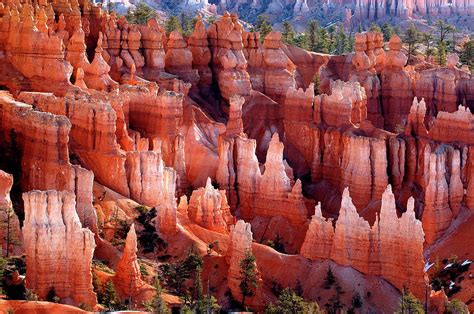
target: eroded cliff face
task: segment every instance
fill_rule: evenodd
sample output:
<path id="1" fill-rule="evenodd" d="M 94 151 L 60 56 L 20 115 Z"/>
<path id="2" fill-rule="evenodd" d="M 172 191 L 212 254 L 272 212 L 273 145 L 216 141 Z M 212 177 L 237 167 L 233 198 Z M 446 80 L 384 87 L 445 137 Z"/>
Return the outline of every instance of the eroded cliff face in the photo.
<path id="1" fill-rule="evenodd" d="M 421 222 L 415 218 L 413 198 L 408 201 L 408 210 L 398 219 L 395 203 L 395 198 L 389 185 L 382 195 L 381 209 L 376 221 L 372 227 L 358 213 L 346 188 L 343 194 L 340 212 L 334 227 L 332 219 L 325 219 L 321 213 L 320 205 L 317 206 L 299 254 L 314 260 L 331 259 L 339 264 L 349 265 L 366 274 L 371 274 L 381 276 L 398 288 L 408 287 L 417 297 L 422 298 L 424 294 L 424 271 L 423 252 L 424 234 Z"/>
<path id="2" fill-rule="evenodd" d="M 230 225 L 234 224 L 234 219 L 231 214 L 226 195 L 224 190 L 215 189 L 212 185 L 209 177 L 205 187 L 194 191 L 191 196 L 187 210 L 188 215 L 190 219 L 199 225 L 207 229 L 223 233 L 228 233 Z"/>
<path id="3" fill-rule="evenodd" d="M 64 302 L 71 302 L 78 306 L 82 303 L 94 307 L 97 302 L 96 295 L 93 290 L 92 283 L 91 263 L 95 245 L 93 233 L 88 229 L 82 227 L 75 208 L 76 204 L 74 194 L 70 192 L 60 192 L 53 190 L 47 191 L 33 191 L 22 194 L 25 208 L 25 218 L 23 226 L 23 231 L 27 270 L 27 278 L 26 285 L 41 297 L 45 299 L 49 291 L 54 288 L 58 297 Z"/>

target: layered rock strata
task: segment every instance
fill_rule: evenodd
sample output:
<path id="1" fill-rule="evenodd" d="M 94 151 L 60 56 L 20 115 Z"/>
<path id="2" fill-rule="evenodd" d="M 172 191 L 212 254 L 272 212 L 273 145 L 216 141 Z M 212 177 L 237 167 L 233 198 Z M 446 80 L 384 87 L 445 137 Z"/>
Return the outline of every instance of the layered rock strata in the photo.
<path id="1" fill-rule="evenodd" d="M 421 223 L 415 218 L 413 198 L 409 200 L 407 212 L 398 219 L 395 203 L 395 198 L 389 185 L 383 194 L 380 214 L 372 227 L 359 215 L 349 195 L 348 189 L 344 190 L 339 216 L 334 227 L 332 220 L 326 220 L 321 213 L 320 205 L 317 206 L 301 249 L 300 254 L 308 258 L 316 260 L 329 258 L 342 265 L 349 265 L 364 273 L 381 276 L 401 290 L 406 286 L 418 297 L 422 297 L 424 293 L 424 274 L 423 249 L 424 235 Z"/>
<path id="2" fill-rule="evenodd" d="M 229 226 L 233 224 L 234 220 L 231 214 L 226 195 L 224 190 L 217 190 L 212 185 L 209 177 L 205 187 L 193 191 L 187 209 L 188 217 L 193 221 L 204 228 L 222 233 L 228 233 Z"/>
<path id="3" fill-rule="evenodd" d="M 26 259 L 26 283 L 28 288 L 33 290 L 40 298 L 45 299 L 51 289 L 54 288 L 57 296 L 64 302 L 71 302 L 76 305 L 83 304 L 93 307 L 98 303 L 93 289 L 92 282 L 91 264 L 95 245 L 93 232 L 82 227 L 75 208 L 75 196 L 70 192 L 51 191 L 34 191 L 23 194 L 25 213 L 25 218 L 23 226 L 23 231 Z"/>

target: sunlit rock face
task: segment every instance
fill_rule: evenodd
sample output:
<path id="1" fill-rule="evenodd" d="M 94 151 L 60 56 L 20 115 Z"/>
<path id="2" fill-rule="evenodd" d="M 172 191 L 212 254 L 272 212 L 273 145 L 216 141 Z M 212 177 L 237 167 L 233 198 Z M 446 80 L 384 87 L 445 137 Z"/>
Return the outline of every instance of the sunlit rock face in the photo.
<path id="1" fill-rule="evenodd" d="M 94 307 L 97 302 L 96 295 L 93 289 L 91 268 L 92 258 L 95 246 L 94 235 L 89 229 L 83 228 L 77 214 L 74 194 L 70 192 L 51 191 L 34 191 L 22 194 L 25 207 L 25 217 L 23 229 L 27 269 L 27 287 L 33 290 L 40 298 L 45 298 L 50 290 L 54 287 L 56 294 L 61 300 L 71 302 L 77 305 L 84 304 Z"/>

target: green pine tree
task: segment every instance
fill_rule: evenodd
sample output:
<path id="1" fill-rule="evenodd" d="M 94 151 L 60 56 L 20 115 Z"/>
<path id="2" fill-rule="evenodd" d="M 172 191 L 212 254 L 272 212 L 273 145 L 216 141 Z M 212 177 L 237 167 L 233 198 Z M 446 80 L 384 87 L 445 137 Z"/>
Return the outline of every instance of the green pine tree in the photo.
<path id="1" fill-rule="evenodd" d="M 401 297 L 399 306 L 397 311 L 395 312 L 398 314 L 423 314 L 424 312 L 423 307 L 419 300 L 406 290 L 404 290 L 402 297 Z"/>
<path id="2" fill-rule="evenodd" d="M 112 280 L 109 280 L 105 283 L 104 288 L 104 298 L 103 303 L 110 311 L 119 310 L 123 310 L 127 308 L 121 303 L 121 302 L 118 296 L 113 283 Z"/>
<path id="3" fill-rule="evenodd" d="M 441 66 L 446 66 L 447 58 L 447 44 L 443 41 L 439 41 L 437 47 L 436 59 L 438 64 Z"/>
<path id="4" fill-rule="evenodd" d="M 381 28 L 382 34 L 383 32 L 384 41 L 387 42 L 389 41 L 392 36 L 393 36 L 394 32 L 393 26 L 387 23 L 384 23 Z"/>
<path id="5" fill-rule="evenodd" d="M 244 258 L 240 262 L 240 283 L 239 287 L 241 291 L 242 295 L 242 305 L 245 309 L 245 303 L 246 297 L 253 296 L 257 287 L 256 265 L 255 261 L 256 261 L 255 257 L 251 251 L 247 250 Z"/>
<path id="6" fill-rule="evenodd" d="M 437 20 L 439 21 L 436 21 L 435 25 L 437 29 L 439 37 L 439 41 L 444 42 L 449 34 L 450 33 L 455 31 L 455 27 L 449 24 L 448 24 L 442 20 Z"/>
<path id="7" fill-rule="evenodd" d="M 167 306 L 162 296 L 163 291 L 158 277 L 159 276 L 155 277 L 153 286 L 154 286 L 156 293 L 155 295 L 149 304 L 146 304 L 146 307 L 147 311 L 158 314 L 166 314 L 171 313 L 171 312 Z"/>
<path id="8" fill-rule="evenodd" d="M 306 34 L 307 32 L 306 41 L 307 39 L 306 45 L 306 49 L 310 51 L 316 51 L 317 38 L 317 34 L 319 29 L 319 27 L 316 21 L 314 20 L 310 20 L 307 26 Z"/>
<path id="9" fill-rule="evenodd" d="M 344 31 L 343 27 L 339 27 L 338 31 L 335 38 L 335 53 L 336 55 L 340 55 L 345 53 L 348 52 L 348 42 L 347 37 Z"/>
<path id="10" fill-rule="evenodd" d="M 326 54 L 330 52 L 331 45 L 331 41 L 327 30 L 323 28 L 319 28 L 317 33 L 316 44 L 314 51 L 322 53 L 326 53 Z"/>
<path id="11" fill-rule="evenodd" d="M 157 13 L 154 9 L 150 7 L 142 1 L 136 5 L 135 9 L 133 9 L 129 8 L 126 15 L 127 20 L 131 23 L 138 24 L 146 24 L 150 19 L 155 18 L 157 17 Z"/>
<path id="12" fill-rule="evenodd" d="M 180 32 L 182 32 L 181 24 L 177 16 L 170 16 L 168 20 L 166 21 L 165 25 L 165 29 L 167 33 L 170 33 L 176 30 Z"/>
<path id="13" fill-rule="evenodd" d="M 474 73 L 474 40 L 469 40 L 471 41 L 466 42 L 462 48 L 460 56 L 460 60 L 463 64 L 467 65 Z"/>
<path id="14" fill-rule="evenodd" d="M 426 60 L 433 54 L 433 50 L 431 46 L 432 44 L 433 38 L 433 34 L 431 33 L 422 33 L 421 36 L 421 40 L 423 44 L 424 44 L 426 48 L 426 52 L 425 54 Z"/>
<path id="15" fill-rule="evenodd" d="M 265 38 L 272 30 L 272 26 L 270 22 L 268 20 L 268 16 L 264 15 L 259 15 L 256 21 L 254 26 L 255 30 L 256 31 L 260 33 L 260 38 L 261 42 L 263 42 Z"/>
<path id="16" fill-rule="evenodd" d="M 287 21 L 286 21 L 282 23 L 282 39 L 284 43 L 291 45 L 293 45 L 294 41 L 295 33 L 291 24 Z"/>
<path id="17" fill-rule="evenodd" d="M 378 32 L 382 32 L 382 30 L 377 24 L 373 23 L 370 26 L 370 31 Z"/>
<path id="18" fill-rule="evenodd" d="M 408 45 L 408 60 L 407 62 L 409 65 L 412 57 L 415 53 L 417 49 L 420 42 L 420 34 L 419 32 L 413 23 L 407 28 L 407 29 L 404 35 L 404 43 Z"/>

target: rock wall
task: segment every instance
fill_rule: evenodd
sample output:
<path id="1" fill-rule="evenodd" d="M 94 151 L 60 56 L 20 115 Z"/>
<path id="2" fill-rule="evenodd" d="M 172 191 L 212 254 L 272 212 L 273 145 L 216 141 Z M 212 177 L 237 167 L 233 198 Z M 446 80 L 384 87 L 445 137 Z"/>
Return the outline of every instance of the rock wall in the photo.
<path id="1" fill-rule="evenodd" d="M 6 150 L 14 146 L 19 151 L 21 163 L 21 187 L 24 192 L 35 189 L 47 189 L 51 188 L 73 192 L 77 197 L 77 205 L 79 217 L 84 225 L 95 231 L 97 227 L 97 219 L 95 211 L 92 206 L 92 191 L 93 173 L 69 162 L 69 151 L 68 146 L 71 124 L 67 118 L 63 116 L 33 110 L 32 106 L 16 101 L 7 93 L 0 93 L 0 141 Z M 38 94 L 25 94 L 20 99 L 33 103 L 35 98 Z"/>
<path id="2" fill-rule="evenodd" d="M 193 191 L 189 203 L 187 210 L 189 218 L 199 225 L 207 229 L 222 233 L 228 233 L 230 225 L 234 224 L 234 219 L 231 214 L 226 195 L 224 190 L 215 189 L 212 185 L 209 177 L 205 187 Z"/>
<path id="3" fill-rule="evenodd" d="M 40 298 L 45 298 L 50 290 L 54 287 L 57 296 L 64 302 L 71 302 L 77 305 L 83 303 L 92 307 L 96 306 L 97 300 L 92 285 L 91 263 L 95 245 L 93 232 L 82 227 L 75 208 L 75 196 L 70 192 L 51 191 L 34 191 L 23 194 L 25 213 L 23 232 L 26 257 L 26 266 L 27 270 L 26 279 L 27 287 L 37 293 Z"/>
<path id="4" fill-rule="evenodd" d="M 301 188 L 301 182 L 298 180 L 292 187 L 290 179 L 287 174 L 283 160 L 283 153 L 284 145 L 279 140 L 278 134 L 276 132 L 272 137 L 268 150 L 263 174 L 260 169 L 258 161 L 255 155 L 256 144 L 255 140 L 240 138 L 236 138 L 237 160 L 236 158 L 237 172 L 237 186 L 240 204 L 240 216 L 248 219 L 258 216 L 268 217 L 281 216 L 287 219 L 292 225 L 298 225 L 307 221 L 307 214 L 303 199 Z"/>
<path id="5" fill-rule="evenodd" d="M 389 185 L 383 194 L 380 213 L 374 225 L 370 227 L 369 223 L 359 216 L 347 189 L 344 190 L 339 216 L 333 229 L 333 221 L 324 219 L 321 213 L 320 205 L 317 206 L 299 254 L 311 259 L 316 260 L 329 258 L 342 265 L 349 265 L 363 273 L 381 276 L 400 290 L 405 286 L 420 299 L 424 294 L 424 274 L 423 249 L 424 235 L 421 223 L 415 218 L 413 198 L 409 200 L 408 211 L 398 218 L 395 203 L 395 198 Z"/>

